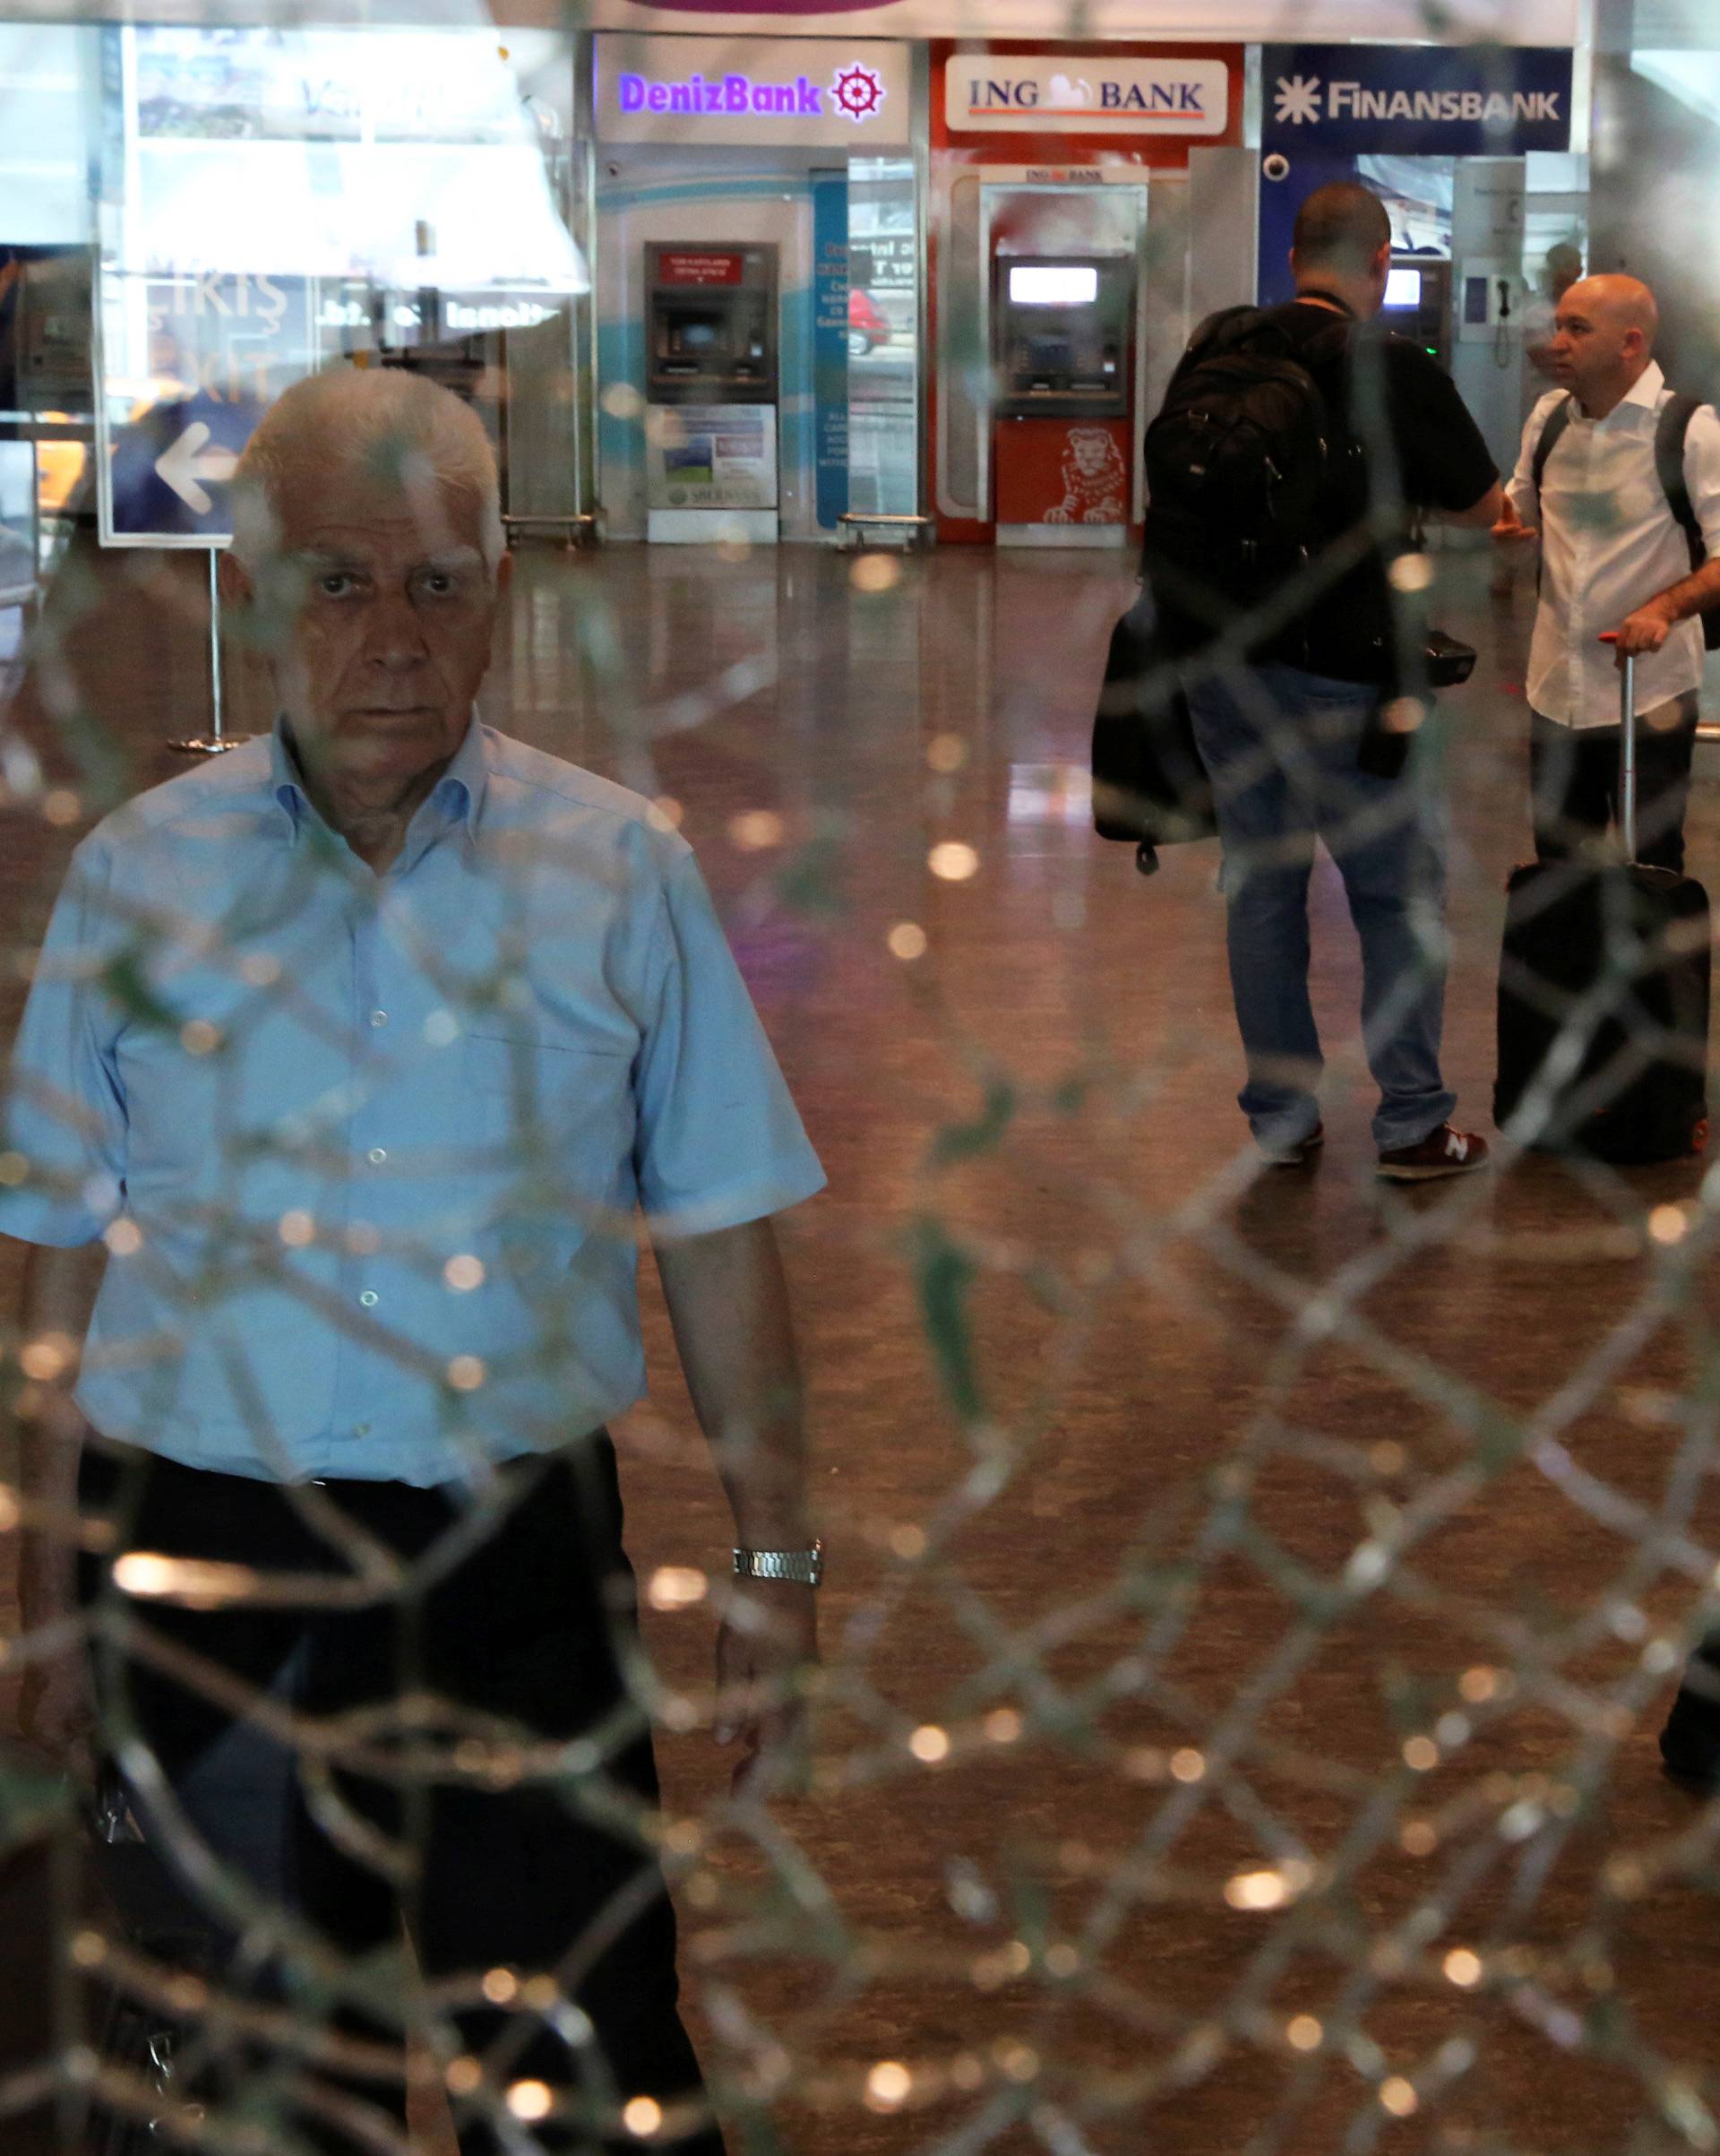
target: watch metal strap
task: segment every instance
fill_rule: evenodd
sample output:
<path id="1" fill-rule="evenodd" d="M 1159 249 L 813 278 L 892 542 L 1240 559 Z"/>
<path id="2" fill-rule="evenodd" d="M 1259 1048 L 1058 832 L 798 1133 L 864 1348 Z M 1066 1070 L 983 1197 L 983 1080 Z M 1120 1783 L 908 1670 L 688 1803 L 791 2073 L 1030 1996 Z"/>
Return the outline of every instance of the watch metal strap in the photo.
<path id="1" fill-rule="evenodd" d="M 735 1548 L 733 1552 L 734 1570 L 736 1576 L 772 1580 L 787 1580 L 815 1588 L 821 1583 L 822 1574 L 822 1544 L 821 1539 L 805 1550 L 756 1550 Z"/>

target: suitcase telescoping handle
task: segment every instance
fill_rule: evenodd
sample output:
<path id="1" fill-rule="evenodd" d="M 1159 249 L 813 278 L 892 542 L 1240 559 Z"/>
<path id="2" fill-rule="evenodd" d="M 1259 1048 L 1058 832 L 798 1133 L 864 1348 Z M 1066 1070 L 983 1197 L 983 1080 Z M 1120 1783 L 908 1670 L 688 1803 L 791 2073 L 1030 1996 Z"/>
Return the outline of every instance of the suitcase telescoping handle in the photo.
<path id="1" fill-rule="evenodd" d="M 1624 652 L 1621 667 L 1621 726 L 1620 818 L 1621 834 L 1627 859 L 1635 863 L 1638 850 L 1638 774 L 1634 675 L 1635 655 Z M 1617 634 L 1609 631 L 1599 637 L 1602 643 L 1617 646 Z"/>

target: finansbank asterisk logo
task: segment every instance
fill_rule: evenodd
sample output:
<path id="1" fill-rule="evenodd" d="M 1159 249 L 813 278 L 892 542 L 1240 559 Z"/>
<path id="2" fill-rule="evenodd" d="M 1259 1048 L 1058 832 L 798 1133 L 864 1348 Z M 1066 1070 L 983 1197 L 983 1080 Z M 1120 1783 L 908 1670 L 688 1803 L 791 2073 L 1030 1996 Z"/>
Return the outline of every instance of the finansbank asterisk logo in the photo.
<path id="1" fill-rule="evenodd" d="M 1321 85 L 1320 77 L 1296 75 L 1277 78 L 1276 116 L 1277 123 L 1298 125 L 1318 122 L 1321 116 L 1320 94 Z"/>

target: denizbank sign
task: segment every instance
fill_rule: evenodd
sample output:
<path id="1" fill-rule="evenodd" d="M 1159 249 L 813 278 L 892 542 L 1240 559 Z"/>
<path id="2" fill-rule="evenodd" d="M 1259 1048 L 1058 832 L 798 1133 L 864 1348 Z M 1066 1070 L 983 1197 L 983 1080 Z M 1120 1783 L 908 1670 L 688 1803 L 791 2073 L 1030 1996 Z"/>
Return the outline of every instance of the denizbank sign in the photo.
<path id="1" fill-rule="evenodd" d="M 597 39 L 598 139 L 616 142 L 836 146 L 898 145 L 907 141 L 911 101 L 907 47 L 872 41 L 808 39 L 762 40 L 606 33 Z"/>
<path id="2" fill-rule="evenodd" d="M 1228 123 L 1229 73 L 1223 60 L 1202 58 L 1111 58 L 1093 55 L 1033 56 L 992 51 L 957 51 L 949 57 L 944 71 L 945 121 L 951 135 L 992 132 L 1196 135 L 1222 135 Z"/>
<path id="3" fill-rule="evenodd" d="M 1472 45 L 1449 47 L 1298 45 L 1264 47 L 1262 149 L 1289 153 L 1300 149 L 1426 155 L 1510 154 L 1569 149 L 1571 119 L 1572 55 L 1569 49 Z"/>

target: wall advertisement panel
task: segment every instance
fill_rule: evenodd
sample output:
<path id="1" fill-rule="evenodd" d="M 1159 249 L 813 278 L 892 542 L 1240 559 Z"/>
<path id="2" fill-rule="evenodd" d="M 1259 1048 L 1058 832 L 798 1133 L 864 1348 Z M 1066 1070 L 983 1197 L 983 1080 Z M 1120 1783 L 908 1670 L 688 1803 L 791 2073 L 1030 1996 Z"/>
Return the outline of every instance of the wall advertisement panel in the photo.
<path id="1" fill-rule="evenodd" d="M 228 537 L 230 470 L 262 410 L 291 383 L 340 353 L 414 349 L 494 330 L 536 327 L 589 286 L 584 264 L 547 183 L 544 139 L 494 30 L 126 27 L 102 30 L 96 417 L 101 538 L 109 546 L 211 546 Z"/>

